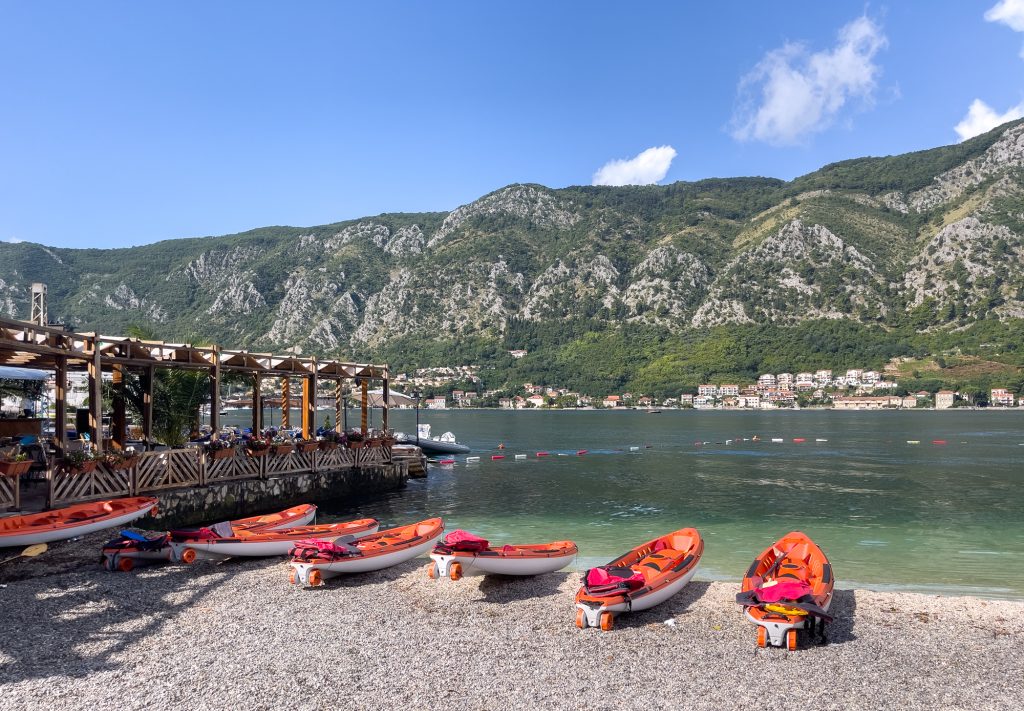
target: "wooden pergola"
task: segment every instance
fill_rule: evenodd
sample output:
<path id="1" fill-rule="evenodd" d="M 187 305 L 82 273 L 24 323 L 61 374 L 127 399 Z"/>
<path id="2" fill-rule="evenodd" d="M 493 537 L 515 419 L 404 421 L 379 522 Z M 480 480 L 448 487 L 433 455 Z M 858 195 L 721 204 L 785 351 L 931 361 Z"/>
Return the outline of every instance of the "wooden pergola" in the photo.
<path id="1" fill-rule="evenodd" d="M 335 381 L 335 429 L 341 431 L 345 381 L 354 380 L 361 388 L 361 430 L 367 435 L 369 380 L 381 380 L 383 389 L 382 428 L 388 430 L 389 371 L 386 365 L 350 363 L 318 358 L 227 350 L 217 345 L 201 346 L 74 332 L 27 322 L 0 318 L 0 364 L 51 371 L 56 375 L 55 410 L 55 440 L 62 450 L 66 445 L 67 403 L 67 377 L 70 370 L 88 372 L 89 432 L 98 452 L 103 450 L 102 423 L 102 372 L 110 372 L 113 378 L 112 444 L 116 450 L 125 446 L 127 425 L 124 379 L 127 372 L 138 373 L 143 387 L 142 430 L 147 444 L 152 441 L 154 379 L 157 368 L 207 371 L 210 379 L 210 424 L 215 433 L 220 429 L 220 384 L 223 373 L 242 373 L 251 377 L 253 385 L 252 427 L 255 434 L 263 430 L 261 394 L 262 380 L 272 377 L 281 379 L 282 427 L 290 427 L 291 385 L 298 382 L 301 388 L 301 430 L 304 438 L 311 439 L 315 432 L 316 395 L 319 381 Z"/>

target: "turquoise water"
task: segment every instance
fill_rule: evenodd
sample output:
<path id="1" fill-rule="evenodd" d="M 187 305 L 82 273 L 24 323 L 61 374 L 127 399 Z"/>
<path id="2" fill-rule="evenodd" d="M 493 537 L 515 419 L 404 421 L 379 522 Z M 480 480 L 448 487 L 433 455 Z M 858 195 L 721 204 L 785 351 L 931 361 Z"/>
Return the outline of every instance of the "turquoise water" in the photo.
<path id="1" fill-rule="evenodd" d="M 800 529 L 812 536 L 830 557 L 841 585 L 1024 599 L 1024 412 L 841 412 L 804 410 L 767 412 L 668 411 L 655 415 L 637 411 L 545 412 L 458 411 L 420 412 L 438 434 L 450 429 L 483 459 L 478 465 L 460 461 L 452 468 L 432 467 L 427 480 L 412 480 L 404 490 L 330 514 L 337 516 L 371 515 L 393 525 L 440 514 L 451 528 L 465 528 L 498 542 L 525 543 L 568 538 L 579 543 L 582 566 L 608 559 L 649 538 L 685 526 L 696 526 L 706 538 L 706 550 L 698 575 L 706 579 L 739 579 L 754 555 L 786 531 Z M 392 412 L 393 427 L 413 432 L 413 412 Z M 507 460 L 490 461 L 499 442 L 505 443 Z M 533 455 L 541 449 L 553 454 L 540 460 Z M 515 453 L 529 454 L 527 461 L 514 461 Z M 761 442 L 741 441 L 757 434 Z"/>

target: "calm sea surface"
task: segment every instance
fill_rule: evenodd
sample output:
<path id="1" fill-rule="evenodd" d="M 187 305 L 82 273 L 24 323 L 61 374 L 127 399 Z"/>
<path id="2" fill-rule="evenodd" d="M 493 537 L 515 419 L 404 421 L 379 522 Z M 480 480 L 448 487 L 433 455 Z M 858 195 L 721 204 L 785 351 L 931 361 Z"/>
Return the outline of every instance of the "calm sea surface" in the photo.
<path id="1" fill-rule="evenodd" d="M 580 566 L 606 561 L 648 538 L 685 526 L 696 526 L 705 537 L 706 549 L 698 577 L 738 580 L 755 555 L 782 534 L 797 528 L 813 537 L 831 559 L 840 585 L 1024 599 L 1024 412 L 749 412 L 681 411 L 661 413 L 591 411 L 574 412 L 420 411 L 421 421 L 430 422 L 436 435 L 450 429 L 481 458 L 481 463 L 432 468 L 426 480 L 411 480 L 404 490 L 328 513 L 332 517 L 371 515 L 390 525 L 443 515 L 449 529 L 465 528 L 499 543 L 527 543 L 561 539 L 576 540 L 581 551 Z M 392 412 L 395 429 L 414 432 L 414 412 Z M 490 461 L 502 442 L 507 460 Z M 512 459 L 516 452 L 529 455 L 525 462 Z M 551 457 L 537 459 L 536 451 L 551 451 Z M 761 442 L 743 441 L 757 435 Z"/>

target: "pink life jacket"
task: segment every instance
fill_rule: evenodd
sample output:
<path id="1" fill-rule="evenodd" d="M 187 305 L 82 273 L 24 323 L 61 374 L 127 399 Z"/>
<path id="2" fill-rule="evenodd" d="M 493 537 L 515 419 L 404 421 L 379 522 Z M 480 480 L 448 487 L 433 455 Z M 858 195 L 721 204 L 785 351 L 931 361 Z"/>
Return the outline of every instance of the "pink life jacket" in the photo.
<path id="1" fill-rule="evenodd" d="M 807 594 L 812 593 L 812 587 L 804 581 L 790 581 L 786 580 L 767 587 L 759 587 L 754 591 L 757 598 L 760 602 L 766 603 L 770 603 L 782 601 L 795 601 Z"/>
<path id="2" fill-rule="evenodd" d="M 628 567 L 608 566 L 602 566 L 589 569 L 583 579 L 584 587 L 587 594 L 598 597 L 616 595 L 643 587 L 645 580 L 643 574 Z"/>
<path id="3" fill-rule="evenodd" d="M 361 551 L 357 546 L 342 542 L 338 543 L 328 540 L 315 538 L 297 541 L 289 553 L 294 559 L 309 560 L 316 558 L 336 559 L 353 556 L 362 555 Z"/>
<path id="4" fill-rule="evenodd" d="M 485 550 L 489 547 L 489 541 L 460 529 L 448 533 L 443 540 L 443 546 L 453 551 L 466 552 L 477 552 Z"/>

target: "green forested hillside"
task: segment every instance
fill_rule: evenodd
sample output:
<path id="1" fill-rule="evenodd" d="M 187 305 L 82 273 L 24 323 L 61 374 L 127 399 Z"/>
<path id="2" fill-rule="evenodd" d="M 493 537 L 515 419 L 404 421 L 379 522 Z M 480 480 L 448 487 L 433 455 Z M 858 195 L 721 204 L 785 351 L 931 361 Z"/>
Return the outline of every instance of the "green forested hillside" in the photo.
<path id="1" fill-rule="evenodd" d="M 480 364 L 490 389 L 525 380 L 562 385 L 592 394 L 621 389 L 667 395 L 705 381 L 748 380 L 760 372 L 881 366 L 894 357 L 933 357 L 954 364 L 969 356 L 986 366 L 930 368 L 917 381 L 1019 386 L 1024 312 L 1024 123 L 1017 121 L 960 144 L 898 156 L 844 160 L 789 182 L 768 178 L 715 179 L 661 186 L 547 188 L 539 185 L 511 185 L 447 213 L 389 214 L 315 227 L 269 227 L 229 236 L 169 241 L 121 250 L 57 249 L 31 244 L 0 243 L 0 312 L 25 317 L 31 281 L 48 283 L 51 317 L 79 328 L 117 333 L 139 324 L 170 339 L 199 338 L 244 347 L 275 349 L 296 345 L 321 354 L 389 361 L 399 369 L 446 364 Z M 528 357 L 513 361 L 507 350 L 528 349 Z"/>

